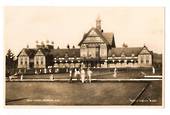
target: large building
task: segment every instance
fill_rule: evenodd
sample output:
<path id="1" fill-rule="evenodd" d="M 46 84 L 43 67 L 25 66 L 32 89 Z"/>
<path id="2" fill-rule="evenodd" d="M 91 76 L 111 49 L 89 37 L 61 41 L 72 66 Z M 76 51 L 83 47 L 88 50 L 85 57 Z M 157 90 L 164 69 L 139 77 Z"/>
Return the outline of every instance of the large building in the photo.
<path id="1" fill-rule="evenodd" d="M 76 47 L 71 48 L 69 47 L 65 49 L 59 49 L 61 48 L 54 49 L 54 44 L 52 41 L 51 45 L 48 40 L 45 45 L 43 42 L 40 44 L 37 42 L 36 48 L 32 48 L 32 49 L 28 47 L 22 49 L 18 56 L 18 68 L 19 72 L 23 72 L 25 73 L 30 71 L 34 71 L 34 73 L 56 73 L 61 69 L 78 68 L 82 67 L 84 68 L 88 67 L 95 68 L 125 68 L 129 67 L 133 68 L 142 67 L 151 67 L 152 65 L 152 53 L 146 46 L 140 47 L 127 47 L 125 44 L 124 47 L 116 47 L 114 35 L 112 32 L 105 32 L 102 30 L 100 18 L 97 18 L 96 23 L 96 27 L 92 27 L 88 32 L 84 34 L 82 39 L 79 44 L 80 48 L 74 48 Z"/>

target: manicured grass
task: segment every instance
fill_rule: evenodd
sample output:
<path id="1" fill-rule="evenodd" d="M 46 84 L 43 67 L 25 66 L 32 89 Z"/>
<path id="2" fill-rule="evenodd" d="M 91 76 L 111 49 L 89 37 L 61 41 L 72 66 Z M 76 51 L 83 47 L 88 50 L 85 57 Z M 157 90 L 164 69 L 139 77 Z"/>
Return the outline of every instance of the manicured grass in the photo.
<path id="1" fill-rule="evenodd" d="M 79 82 L 68 83 L 66 82 L 6 82 L 6 105 L 129 105 L 133 102 L 130 101 L 136 98 L 136 97 L 141 91 L 149 82 L 103 82 L 87 83 L 83 84 Z M 138 98 L 139 100 L 139 101 L 134 104 L 135 105 L 161 105 L 162 103 L 162 85 L 161 81 L 152 81 L 149 86 L 142 95 Z M 156 100 L 156 102 L 140 102 L 140 100 L 144 100 L 147 100 L 148 96 L 151 99 Z"/>

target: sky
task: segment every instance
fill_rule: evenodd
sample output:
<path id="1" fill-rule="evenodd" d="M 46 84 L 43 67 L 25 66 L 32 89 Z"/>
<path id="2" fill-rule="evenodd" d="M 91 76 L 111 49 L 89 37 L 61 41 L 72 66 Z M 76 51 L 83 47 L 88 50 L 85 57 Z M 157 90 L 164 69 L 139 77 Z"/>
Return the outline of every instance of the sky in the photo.
<path id="1" fill-rule="evenodd" d="M 38 6 L 27 6 L 21 7 L 13 6 L 5 7 L 5 16 L 4 31 L 5 53 L 10 48 L 16 56 L 23 48 L 26 48 L 28 44 L 30 48 L 35 48 L 36 44 L 36 40 L 40 41 L 44 41 L 49 40 L 54 42 L 55 49 L 59 46 L 61 48 L 66 48 L 67 44 L 74 45 L 78 48 L 78 43 L 82 40 L 83 34 L 88 32 L 91 27 L 95 27 L 97 18 L 99 15 L 101 19 L 102 29 L 106 32 L 113 32 L 114 34 L 116 45 L 118 47 L 122 47 L 122 44 L 125 43 L 130 47 L 142 47 L 145 45 L 151 50 L 158 53 L 162 53 L 164 50 L 164 7 L 70 7 Z"/>

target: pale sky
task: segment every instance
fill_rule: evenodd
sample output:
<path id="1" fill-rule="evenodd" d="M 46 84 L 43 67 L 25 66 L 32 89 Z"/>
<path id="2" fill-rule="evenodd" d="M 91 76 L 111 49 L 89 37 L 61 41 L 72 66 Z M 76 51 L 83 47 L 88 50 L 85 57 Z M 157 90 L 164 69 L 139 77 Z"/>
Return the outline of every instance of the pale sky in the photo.
<path id="1" fill-rule="evenodd" d="M 37 6 L 31 7 L 27 6 L 27 7 L 15 7 L 10 6 L 5 8 L 5 26 L 4 28 L 5 52 L 10 49 L 17 55 L 22 48 L 26 48 L 27 44 L 28 44 L 30 48 L 35 48 L 36 43 L 35 42 L 36 40 L 40 41 L 44 41 L 48 40 L 50 41 L 54 41 L 55 47 L 60 46 L 60 48 L 66 48 L 67 44 L 74 45 L 77 47 L 78 43 L 80 42 L 82 38 L 84 33 L 88 32 L 91 27 L 95 27 L 96 19 L 100 15 L 102 22 L 102 29 L 106 32 L 113 32 L 115 37 L 116 46 L 121 48 L 123 42 L 127 43 L 129 47 L 141 47 L 145 44 L 149 49 L 155 52 L 159 53 L 163 52 L 164 48 L 164 8 L 160 7 L 51 7 L 53 6 L 45 7 L 35 7 Z"/>

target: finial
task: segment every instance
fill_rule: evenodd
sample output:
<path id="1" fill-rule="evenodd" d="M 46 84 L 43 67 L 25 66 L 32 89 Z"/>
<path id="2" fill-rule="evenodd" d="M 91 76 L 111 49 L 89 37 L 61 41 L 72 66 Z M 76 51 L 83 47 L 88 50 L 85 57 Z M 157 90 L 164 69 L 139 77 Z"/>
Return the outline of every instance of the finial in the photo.
<path id="1" fill-rule="evenodd" d="M 46 40 L 46 43 L 49 44 L 49 40 Z"/>
<path id="2" fill-rule="evenodd" d="M 36 40 L 36 44 L 40 43 L 38 42 L 40 41 Z"/>
<path id="3" fill-rule="evenodd" d="M 100 17 L 99 13 L 96 20 L 101 20 Z"/>
<path id="4" fill-rule="evenodd" d="M 29 45 L 27 43 L 27 49 L 29 49 Z"/>

